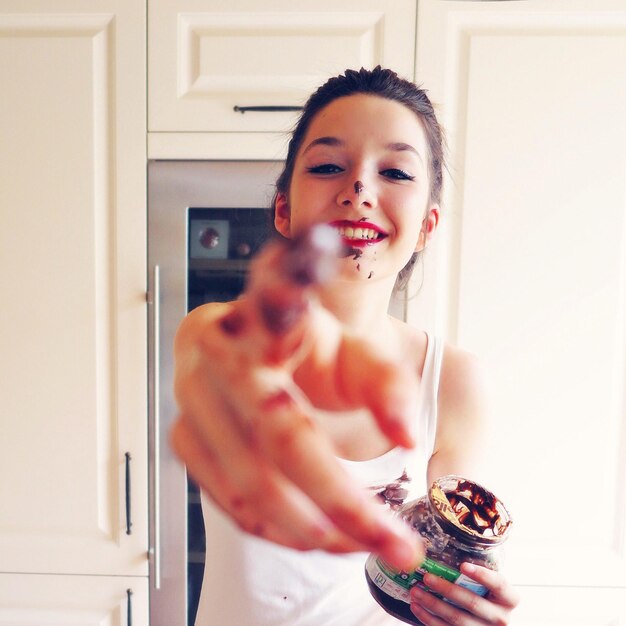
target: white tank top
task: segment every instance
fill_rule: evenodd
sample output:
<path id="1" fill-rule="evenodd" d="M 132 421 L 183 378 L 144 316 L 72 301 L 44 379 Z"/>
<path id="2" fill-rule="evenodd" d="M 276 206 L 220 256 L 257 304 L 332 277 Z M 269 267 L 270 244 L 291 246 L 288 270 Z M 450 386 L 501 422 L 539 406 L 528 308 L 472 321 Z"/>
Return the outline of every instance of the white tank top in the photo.
<path id="1" fill-rule="evenodd" d="M 201 626 L 396 626 L 399 622 L 386 614 L 371 597 L 363 573 L 367 552 L 335 555 L 319 551 L 302 552 L 286 548 L 242 532 L 203 495 L 202 502 L 206 533 L 206 561 L 201 596 L 195 624 Z M 437 418 L 437 400 L 443 345 L 439 338 L 429 336 L 422 376 L 422 391 L 417 420 L 417 447 L 411 450 L 397 447 L 378 457 L 367 461 L 338 460 L 363 487 L 372 490 L 393 507 L 426 493 L 426 469 L 434 446 Z"/>

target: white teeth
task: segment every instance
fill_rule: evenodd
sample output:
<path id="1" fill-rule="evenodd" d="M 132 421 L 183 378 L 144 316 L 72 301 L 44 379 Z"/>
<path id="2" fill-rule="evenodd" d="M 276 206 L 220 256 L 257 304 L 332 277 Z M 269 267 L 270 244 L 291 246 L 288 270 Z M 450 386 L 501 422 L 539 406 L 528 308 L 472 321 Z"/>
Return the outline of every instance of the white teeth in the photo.
<path id="1" fill-rule="evenodd" d="M 378 233 L 376 230 L 368 228 L 362 228 L 360 227 L 354 228 L 350 226 L 345 227 L 341 226 L 337 228 L 340 235 L 348 239 L 373 240 L 378 238 Z"/>

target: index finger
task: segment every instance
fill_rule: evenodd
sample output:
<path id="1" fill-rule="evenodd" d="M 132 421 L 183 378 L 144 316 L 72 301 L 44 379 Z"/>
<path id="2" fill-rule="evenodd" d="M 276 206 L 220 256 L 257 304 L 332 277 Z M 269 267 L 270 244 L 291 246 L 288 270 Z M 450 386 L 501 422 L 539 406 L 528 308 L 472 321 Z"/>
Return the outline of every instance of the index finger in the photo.
<path id="1" fill-rule="evenodd" d="M 513 608 L 519 604 L 520 598 L 519 594 L 515 588 L 509 584 L 501 573 L 470 563 L 463 563 L 461 566 L 461 572 L 481 584 L 489 590 L 488 598 L 492 601 L 496 603 L 509 608 Z"/>

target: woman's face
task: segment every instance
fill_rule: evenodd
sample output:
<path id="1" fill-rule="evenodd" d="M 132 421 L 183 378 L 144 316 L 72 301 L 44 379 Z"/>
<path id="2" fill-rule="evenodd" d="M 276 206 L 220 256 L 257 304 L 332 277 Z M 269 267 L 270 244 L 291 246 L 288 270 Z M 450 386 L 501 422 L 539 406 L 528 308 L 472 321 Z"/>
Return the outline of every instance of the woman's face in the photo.
<path id="1" fill-rule="evenodd" d="M 347 246 L 354 251 L 347 258 L 346 270 L 352 276 L 367 279 L 372 278 L 395 277 L 408 261 L 414 251 L 421 249 L 437 223 L 438 207 L 429 205 L 429 177 L 427 140 L 420 119 L 403 104 L 372 95 L 356 94 L 335 100 L 319 112 L 312 121 L 296 157 L 289 194 L 279 194 L 276 203 L 276 227 L 283 235 L 290 237 L 315 223 L 328 223 L 337 228 Z"/>

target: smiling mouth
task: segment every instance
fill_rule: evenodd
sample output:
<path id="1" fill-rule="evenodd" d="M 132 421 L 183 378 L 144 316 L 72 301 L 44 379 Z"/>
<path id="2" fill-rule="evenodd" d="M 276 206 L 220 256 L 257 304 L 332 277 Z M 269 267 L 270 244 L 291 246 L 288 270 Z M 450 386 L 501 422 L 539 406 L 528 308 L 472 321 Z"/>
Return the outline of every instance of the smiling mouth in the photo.
<path id="1" fill-rule="evenodd" d="M 385 238 L 386 234 L 369 224 L 357 223 L 336 222 L 331 224 L 337 231 L 344 241 L 351 244 L 364 245 L 370 243 L 374 243 Z"/>

